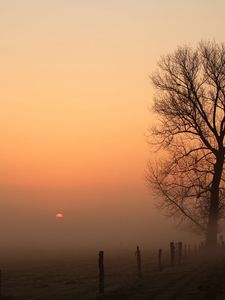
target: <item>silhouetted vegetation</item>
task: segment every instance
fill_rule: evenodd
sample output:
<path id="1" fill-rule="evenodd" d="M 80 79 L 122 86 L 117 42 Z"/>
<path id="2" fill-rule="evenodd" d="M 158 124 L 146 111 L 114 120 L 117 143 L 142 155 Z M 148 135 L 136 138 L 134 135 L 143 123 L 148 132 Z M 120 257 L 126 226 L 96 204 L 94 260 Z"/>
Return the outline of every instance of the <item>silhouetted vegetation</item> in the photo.
<path id="1" fill-rule="evenodd" d="M 156 193 L 159 207 L 167 210 L 172 217 L 178 217 L 179 221 L 191 223 L 199 230 L 206 233 L 206 242 L 208 246 L 215 246 L 217 242 L 218 224 L 225 215 L 224 157 L 225 153 L 224 141 L 225 131 L 225 45 L 214 42 L 201 42 L 195 50 L 187 46 L 180 47 L 172 54 L 162 57 L 158 65 L 159 69 L 151 78 L 156 91 L 154 101 L 154 111 L 158 118 L 158 122 L 152 132 L 154 138 L 153 142 L 166 152 L 164 161 L 155 165 L 149 164 L 147 179 Z"/>

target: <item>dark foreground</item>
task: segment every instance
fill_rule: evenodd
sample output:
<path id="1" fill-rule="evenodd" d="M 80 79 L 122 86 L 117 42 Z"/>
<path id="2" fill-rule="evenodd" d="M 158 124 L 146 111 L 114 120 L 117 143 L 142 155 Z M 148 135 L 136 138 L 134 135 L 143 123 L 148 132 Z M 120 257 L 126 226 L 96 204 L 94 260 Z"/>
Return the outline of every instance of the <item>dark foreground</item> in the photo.
<path id="1" fill-rule="evenodd" d="M 192 265 L 172 268 L 156 274 L 148 274 L 142 279 L 137 281 L 128 287 L 125 287 L 115 291 L 107 293 L 103 296 L 99 296 L 98 299 L 107 300 L 120 299 L 129 300 L 127 299 L 138 300 L 179 300 L 220 300 L 225 299 L 225 263 L 219 264 L 200 265 L 196 267 Z"/>
<path id="2" fill-rule="evenodd" d="M 66 261 L 46 263 L 20 264 L 3 268 L 2 292 L 3 296 L 2 299 L 21 300 L 29 299 L 36 300 L 106 300 L 126 300 L 130 299 L 137 300 L 173 300 L 179 299 L 184 300 L 206 300 L 210 299 L 215 300 L 220 300 L 225 299 L 225 259 L 220 257 L 215 260 L 210 262 L 200 258 L 194 258 L 184 261 L 182 265 L 172 267 L 165 263 L 162 273 L 158 271 L 158 267 L 156 263 L 156 256 L 146 257 L 143 264 L 143 278 L 138 279 L 134 254 L 130 256 L 119 256 L 106 259 L 105 264 L 106 273 L 105 282 L 105 293 L 99 296 L 98 289 L 98 267 L 96 261 L 96 255 L 88 259 L 73 261 Z"/>

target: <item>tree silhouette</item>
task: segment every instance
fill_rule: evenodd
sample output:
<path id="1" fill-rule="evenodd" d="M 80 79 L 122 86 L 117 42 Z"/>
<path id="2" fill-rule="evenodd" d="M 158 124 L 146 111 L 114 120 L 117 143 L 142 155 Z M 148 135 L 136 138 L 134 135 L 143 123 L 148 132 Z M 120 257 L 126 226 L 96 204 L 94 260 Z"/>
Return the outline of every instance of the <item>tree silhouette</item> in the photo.
<path id="1" fill-rule="evenodd" d="M 180 47 L 172 54 L 162 57 L 158 65 L 158 71 L 151 77 L 153 85 L 156 90 L 153 108 L 158 117 L 156 126 L 152 131 L 155 143 L 159 145 L 166 153 L 164 161 L 155 166 L 149 166 L 147 179 L 161 200 L 160 207 L 168 210 L 172 216 L 179 216 L 181 221 L 190 221 L 198 229 L 206 232 L 206 244 L 211 247 L 216 246 L 219 220 L 225 216 L 224 161 L 225 149 L 224 145 L 225 127 L 225 45 L 214 42 L 201 42 L 196 49 L 186 46 Z"/>

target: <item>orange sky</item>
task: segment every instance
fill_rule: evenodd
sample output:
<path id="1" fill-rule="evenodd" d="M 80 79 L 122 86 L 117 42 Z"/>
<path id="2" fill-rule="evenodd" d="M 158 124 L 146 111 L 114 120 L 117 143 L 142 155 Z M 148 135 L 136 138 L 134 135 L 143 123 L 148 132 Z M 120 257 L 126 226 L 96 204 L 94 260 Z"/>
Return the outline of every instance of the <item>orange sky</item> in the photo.
<path id="1" fill-rule="evenodd" d="M 92 228 L 101 214 L 101 207 L 105 216 L 104 227 L 115 233 L 119 229 L 112 224 L 118 219 L 118 211 L 122 211 L 124 237 L 137 220 L 136 233 L 137 239 L 144 240 L 143 228 L 161 224 L 162 220 L 152 208 L 151 197 L 145 186 L 144 171 L 149 154 L 145 136 L 147 129 L 155 120 L 148 110 L 152 102 L 152 92 L 148 75 L 155 70 L 157 61 L 161 54 L 165 54 L 184 43 L 195 45 L 201 39 L 215 39 L 220 42 L 224 40 L 225 4 L 222 0 L 209 1 L 151 0 L 43 0 L 38 1 L 22 0 L 1 0 L 0 5 L 0 62 L 1 66 L 0 77 L 0 134 L 1 138 L 0 157 L 0 181 L 2 205 L 2 226 L 8 226 L 12 229 L 8 237 L 9 243 L 18 243 L 23 238 L 16 238 L 12 228 L 21 228 L 19 237 L 24 236 L 25 242 L 32 233 L 25 235 L 25 227 L 31 223 L 38 236 L 42 231 L 37 229 L 41 218 L 48 227 L 57 210 L 66 210 L 70 226 L 78 214 L 81 227 L 87 222 Z M 108 235 L 103 230 L 97 241 L 103 239 L 107 242 Z M 81 238 L 80 243 L 87 243 Z"/>

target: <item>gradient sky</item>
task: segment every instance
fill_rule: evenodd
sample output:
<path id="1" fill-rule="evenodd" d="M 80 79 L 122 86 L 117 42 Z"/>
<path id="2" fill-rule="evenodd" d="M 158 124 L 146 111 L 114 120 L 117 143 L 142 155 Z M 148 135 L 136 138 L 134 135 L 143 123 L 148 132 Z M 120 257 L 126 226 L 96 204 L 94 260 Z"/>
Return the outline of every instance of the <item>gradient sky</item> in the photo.
<path id="1" fill-rule="evenodd" d="M 1 139 L 0 156 L 0 223 L 1 247 L 21 248 L 31 245 L 43 247 L 51 247 L 75 245 L 79 247 L 109 247 L 113 245 L 135 245 L 139 243 L 150 245 L 159 241 L 155 227 L 163 234 L 169 226 L 168 234 L 164 234 L 164 241 L 175 233 L 170 221 L 162 219 L 153 208 L 150 194 L 145 185 L 144 170 L 150 154 L 145 135 L 149 126 L 154 123 L 154 118 L 148 110 L 152 103 L 152 91 L 148 75 L 156 69 L 156 63 L 160 56 L 173 50 L 179 45 L 187 44 L 193 46 L 203 39 L 214 39 L 219 42 L 224 41 L 225 16 L 225 2 L 220 0 L 33 0 L 0 0 L 0 87 L 0 135 Z M 54 215 L 60 210 L 66 215 L 62 223 L 57 223 Z"/>

